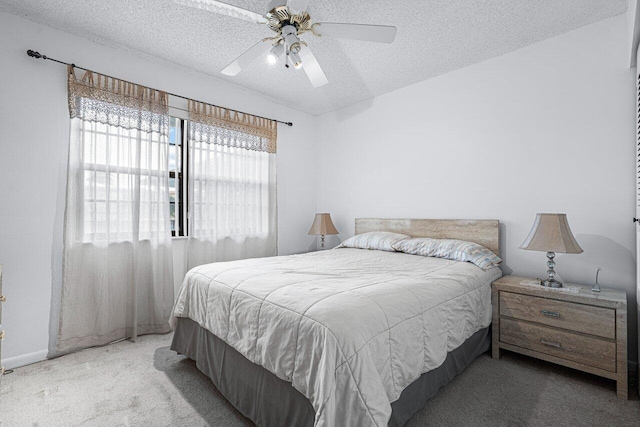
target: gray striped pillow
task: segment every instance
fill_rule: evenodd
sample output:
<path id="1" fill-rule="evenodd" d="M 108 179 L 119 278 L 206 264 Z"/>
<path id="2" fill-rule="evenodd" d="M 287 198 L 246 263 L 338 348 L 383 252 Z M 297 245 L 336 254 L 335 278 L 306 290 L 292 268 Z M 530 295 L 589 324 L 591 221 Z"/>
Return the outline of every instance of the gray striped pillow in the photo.
<path id="1" fill-rule="evenodd" d="M 408 240 L 400 241 L 392 246 L 395 250 L 409 254 L 443 258 L 465 262 L 470 262 L 485 270 L 498 265 L 502 262 L 501 258 L 497 256 L 494 252 L 478 244 L 465 241 L 449 239 L 415 238 Z"/>
<path id="2" fill-rule="evenodd" d="M 335 248 L 352 248 L 376 250 L 395 252 L 393 245 L 404 240 L 410 239 L 412 236 L 389 232 L 369 232 L 367 233 L 363 233 L 352 237 L 343 242 Z"/>

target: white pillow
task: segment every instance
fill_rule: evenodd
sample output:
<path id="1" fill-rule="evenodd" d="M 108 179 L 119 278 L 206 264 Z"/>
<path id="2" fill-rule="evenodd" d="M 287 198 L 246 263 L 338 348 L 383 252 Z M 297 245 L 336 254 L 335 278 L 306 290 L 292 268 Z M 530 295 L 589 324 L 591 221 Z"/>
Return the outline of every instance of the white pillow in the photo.
<path id="1" fill-rule="evenodd" d="M 389 232 L 369 232 L 367 233 L 363 233 L 352 237 L 343 242 L 335 248 L 352 248 L 376 250 L 395 252 L 393 245 L 404 240 L 410 239 L 412 236 Z"/>
<path id="2" fill-rule="evenodd" d="M 408 240 L 400 241 L 392 246 L 395 250 L 409 254 L 450 259 L 465 262 L 470 262 L 485 270 L 498 265 L 503 261 L 495 253 L 481 245 L 475 243 L 464 241 L 449 239 L 415 238 Z"/>

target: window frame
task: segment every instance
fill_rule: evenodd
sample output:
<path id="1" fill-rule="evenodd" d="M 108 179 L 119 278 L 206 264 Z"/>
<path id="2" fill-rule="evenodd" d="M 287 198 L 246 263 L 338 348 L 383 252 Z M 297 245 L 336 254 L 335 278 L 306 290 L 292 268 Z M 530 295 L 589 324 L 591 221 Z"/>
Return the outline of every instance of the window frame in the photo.
<path id="1" fill-rule="evenodd" d="M 175 115 L 169 116 L 177 121 L 177 126 L 180 132 L 180 138 L 176 142 L 175 146 L 179 149 L 180 155 L 180 159 L 179 171 L 169 171 L 169 179 L 174 178 L 177 192 L 177 197 L 174 203 L 174 216 L 177 216 L 173 230 L 171 230 L 172 237 L 188 237 L 188 184 L 189 180 L 188 161 L 189 154 L 188 145 L 188 130 L 189 120 Z M 176 162 L 176 170 L 179 166 Z"/>

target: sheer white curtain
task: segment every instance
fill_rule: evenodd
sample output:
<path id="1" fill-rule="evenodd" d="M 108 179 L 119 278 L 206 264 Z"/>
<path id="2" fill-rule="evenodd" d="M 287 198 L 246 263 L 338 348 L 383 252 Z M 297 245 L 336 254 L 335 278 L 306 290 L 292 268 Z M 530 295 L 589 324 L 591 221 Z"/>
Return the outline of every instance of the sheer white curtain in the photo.
<path id="1" fill-rule="evenodd" d="M 189 146 L 189 236 L 187 258 L 189 268 L 211 262 L 277 255 L 276 155 L 276 122 L 247 115 L 241 115 L 217 107 L 190 101 Z"/>
<path id="2" fill-rule="evenodd" d="M 166 94 L 89 72 L 84 75 L 82 81 L 76 79 L 74 69 L 69 70 L 69 104 L 71 116 L 71 126 L 64 238 L 64 260 L 58 332 L 56 349 L 60 353 L 148 333 L 161 333 L 170 331 L 168 321 L 173 301 L 173 276 L 169 211 L 168 132 L 169 120 Z"/>

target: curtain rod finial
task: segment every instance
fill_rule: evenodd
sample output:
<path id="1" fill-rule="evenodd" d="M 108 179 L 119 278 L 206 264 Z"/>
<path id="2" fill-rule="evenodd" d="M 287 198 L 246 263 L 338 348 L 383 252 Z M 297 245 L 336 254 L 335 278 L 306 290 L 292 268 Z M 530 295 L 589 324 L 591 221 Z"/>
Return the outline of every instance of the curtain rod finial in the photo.
<path id="1" fill-rule="evenodd" d="M 27 55 L 34 58 L 38 59 L 43 58 L 43 54 L 42 56 L 39 52 L 29 49 L 28 51 L 27 49 Z"/>
<path id="2" fill-rule="evenodd" d="M 42 58 L 42 59 L 46 60 L 48 59 L 46 55 L 43 55 L 36 51 L 29 49 L 27 52 L 28 56 L 38 59 Z"/>

